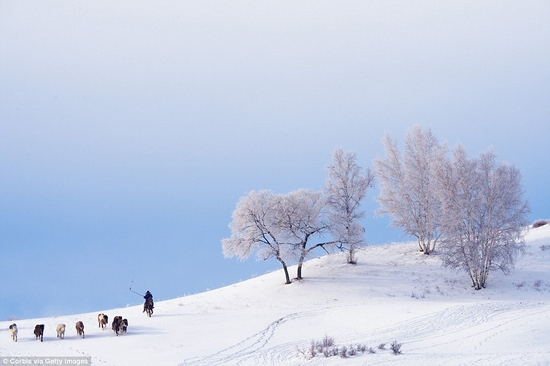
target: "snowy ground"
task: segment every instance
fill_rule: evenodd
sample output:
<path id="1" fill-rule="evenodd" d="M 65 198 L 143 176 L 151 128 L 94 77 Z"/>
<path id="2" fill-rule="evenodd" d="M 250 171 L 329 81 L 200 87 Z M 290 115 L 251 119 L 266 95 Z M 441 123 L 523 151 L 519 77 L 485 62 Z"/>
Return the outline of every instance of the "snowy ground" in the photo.
<path id="1" fill-rule="evenodd" d="M 353 266 L 345 264 L 343 255 L 337 254 L 311 260 L 304 265 L 305 280 L 285 286 L 282 270 L 230 286 L 199 294 L 157 303 L 154 316 L 148 319 L 142 312 L 142 306 L 110 310 L 100 309 L 93 313 L 38 319 L 18 320 L 19 342 L 11 342 L 8 331 L 9 321 L 0 322 L 0 357 L 53 356 L 90 356 L 94 365 L 391 365 L 550 365 L 550 224 L 537 229 L 531 229 L 527 237 L 527 254 L 520 259 L 510 276 L 492 272 L 488 289 L 473 291 L 465 274 L 452 272 L 441 267 L 437 255 L 425 256 L 417 252 L 415 243 L 404 243 L 365 248 L 359 255 L 359 264 Z M 376 353 L 362 352 L 346 358 L 338 356 L 328 357 L 319 354 L 312 358 L 309 352 L 311 341 L 319 342 L 326 337 L 333 338 L 336 346 L 365 345 Z M 105 312 L 111 320 L 117 314 L 129 320 L 129 333 L 117 337 L 112 330 L 99 330 L 96 319 L 99 312 Z M 36 341 L 33 334 L 34 324 L 45 323 L 44 343 Z M 55 328 L 58 323 L 67 323 L 67 334 L 64 340 L 56 338 Z M 85 323 L 86 339 L 77 337 L 74 325 L 78 319 Z M 394 341 L 401 344 L 401 354 L 395 356 L 388 347 Z M 386 344 L 385 350 L 377 347 L 382 343 Z"/>

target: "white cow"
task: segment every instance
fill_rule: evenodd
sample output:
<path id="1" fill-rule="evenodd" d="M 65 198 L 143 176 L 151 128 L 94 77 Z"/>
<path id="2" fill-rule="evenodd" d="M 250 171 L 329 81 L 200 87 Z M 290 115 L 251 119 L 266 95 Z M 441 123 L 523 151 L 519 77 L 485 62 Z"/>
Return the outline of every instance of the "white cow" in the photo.
<path id="1" fill-rule="evenodd" d="M 64 338 L 65 331 L 66 325 L 64 324 L 58 324 L 56 330 L 57 334 L 57 338 L 58 337 L 62 339 Z"/>
<path id="2" fill-rule="evenodd" d="M 9 328 L 11 337 L 13 341 L 17 342 L 17 338 L 18 330 L 16 325 L 15 323 L 9 326 Z"/>

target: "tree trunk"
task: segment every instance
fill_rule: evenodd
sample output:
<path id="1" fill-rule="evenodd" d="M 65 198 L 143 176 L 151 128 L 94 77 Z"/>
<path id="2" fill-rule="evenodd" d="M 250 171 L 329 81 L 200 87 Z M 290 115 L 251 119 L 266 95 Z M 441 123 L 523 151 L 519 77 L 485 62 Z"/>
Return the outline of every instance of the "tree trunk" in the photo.
<path id="1" fill-rule="evenodd" d="M 290 278 L 286 264 L 283 263 L 283 267 L 285 275 L 286 280 L 285 284 L 291 284 L 291 282 Z"/>
<path id="2" fill-rule="evenodd" d="M 355 259 L 355 249 L 352 247 L 351 246 L 348 252 L 347 264 L 355 264 L 357 263 Z"/>
<path id="3" fill-rule="evenodd" d="M 305 259 L 307 252 L 305 249 L 307 244 L 306 243 L 302 243 L 304 244 L 301 244 L 301 253 L 298 264 L 297 271 L 297 279 L 300 280 L 302 279 L 302 269 L 303 263 Z"/>
<path id="4" fill-rule="evenodd" d="M 297 279 L 300 280 L 302 279 L 302 268 L 305 256 L 303 254 L 300 258 L 299 263 L 297 269 Z"/>
<path id="5" fill-rule="evenodd" d="M 423 240 L 424 254 L 429 255 L 431 252 L 431 239 L 429 235 L 428 236 L 427 240 L 426 237 L 423 237 Z"/>
<path id="6" fill-rule="evenodd" d="M 420 251 L 427 255 L 431 254 L 430 253 L 430 243 L 429 240 L 427 244 L 426 245 L 426 240 L 424 236 L 418 236 L 417 238 Z"/>
<path id="7" fill-rule="evenodd" d="M 285 262 L 279 257 L 277 257 L 277 259 L 282 265 L 284 272 L 286 280 L 285 284 L 291 284 L 291 282 L 287 266 Z"/>

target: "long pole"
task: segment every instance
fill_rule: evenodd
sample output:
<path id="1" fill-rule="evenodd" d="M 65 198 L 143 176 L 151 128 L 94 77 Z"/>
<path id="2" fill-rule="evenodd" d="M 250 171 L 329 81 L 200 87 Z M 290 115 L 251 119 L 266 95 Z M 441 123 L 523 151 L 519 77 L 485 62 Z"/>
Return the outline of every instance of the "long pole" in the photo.
<path id="1" fill-rule="evenodd" d="M 143 297 L 144 295 L 141 294 L 133 290 L 132 289 L 133 280 L 132 279 L 131 284 L 129 290 L 134 293 Z"/>

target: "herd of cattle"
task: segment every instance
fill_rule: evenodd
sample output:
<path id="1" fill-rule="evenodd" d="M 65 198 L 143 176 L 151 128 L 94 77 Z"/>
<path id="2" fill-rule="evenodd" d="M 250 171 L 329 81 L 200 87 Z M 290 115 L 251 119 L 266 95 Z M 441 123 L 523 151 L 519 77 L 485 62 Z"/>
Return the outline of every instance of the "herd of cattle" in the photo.
<path id="1" fill-rule="evenodd" d="M 128 320 L 121 317 L 123 316 L 115 316 L 111 326 L 116 335 L 127 333 L 128 324 Z M 37 324 L 34 329 L 34 336 L 42 342 L 44 333 L 44 324 Z M 98 314 L 98 320 L 99 328 L 105 329 L 108 324 L 108 316 L 102 313 Z M 13 341 L 17 342 L 18 330 L 17 325 L 14 323 L 9 326 L 10 335 Z M 77 335 L 83 338 L 85 337 L 84 329 L 84 325 L 82 321 L 78 321 L 75 326 Z M 58 324 L 56 328 L 56 333 L 58 338 L 64 339 L 66 324 Z"/>

